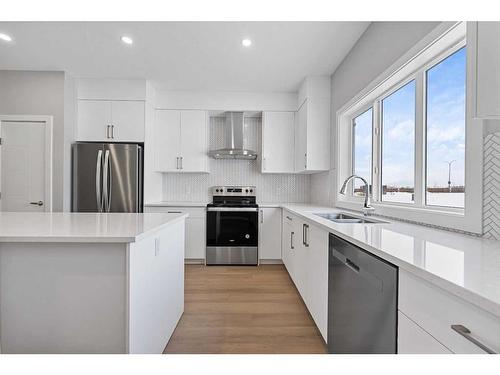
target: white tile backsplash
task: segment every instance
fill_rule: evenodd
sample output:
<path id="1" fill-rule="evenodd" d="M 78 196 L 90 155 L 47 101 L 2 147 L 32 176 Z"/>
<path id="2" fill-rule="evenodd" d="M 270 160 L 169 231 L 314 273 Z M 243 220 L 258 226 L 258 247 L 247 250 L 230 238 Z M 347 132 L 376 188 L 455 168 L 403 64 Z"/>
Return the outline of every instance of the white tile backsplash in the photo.
<path id="1" fill-rule="evenodd" d="M 260 157 L 256 160 L 221 160 L 209 159 L 210 174 L 194 174 L 166 173 L 163 177 L 163 200 L 171 202 L 208 202 L 211 198 L 209 187 L 219 185 L 253 185 L 257 187 L 257 198 L 260 203 L 304 203 L 310 201 L 310 176 L 306 175 L 282 174 L 262 174 Z M 261 154 L 261 118 L 250 117 L 245 119 L 245 133 L 244 144 L 245 148 L 254 150 Z M 211 149 L 223 148 L 226 144 L 226 134 L 224 126 L 224 117 L 211 117 L 210 122 L 209 144 Z"/>

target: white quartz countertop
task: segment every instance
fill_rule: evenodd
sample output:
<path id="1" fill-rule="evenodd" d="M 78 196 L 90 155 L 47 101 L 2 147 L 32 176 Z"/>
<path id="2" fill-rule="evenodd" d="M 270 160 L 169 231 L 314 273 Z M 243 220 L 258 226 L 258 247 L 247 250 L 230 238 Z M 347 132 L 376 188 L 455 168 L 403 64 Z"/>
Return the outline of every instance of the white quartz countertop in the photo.
<path id="1" fill-rule="evenodd" d="M 0 242 L 118 242 L 125 243 L 137 241 L 165 226 L 176 221 L 185 219 L 188 215 L 184 214 L 149 213 L 34 213 L 0 212 Z"/>
<path id="2" fill-rule="evenodd" d="M 322 227 L 332 233 L 378 256 L 415 275 L 500 317 L 500 241 L 471 236 L 424 226 L 389 220 L 374 215 L 373 219 L 388 221 L 388 224 L 358 224 L 336 223 L 315 215 L 315 213 L 349 212 L 329 207 L 291 204 L 281 206 L 286 210 Z"/>

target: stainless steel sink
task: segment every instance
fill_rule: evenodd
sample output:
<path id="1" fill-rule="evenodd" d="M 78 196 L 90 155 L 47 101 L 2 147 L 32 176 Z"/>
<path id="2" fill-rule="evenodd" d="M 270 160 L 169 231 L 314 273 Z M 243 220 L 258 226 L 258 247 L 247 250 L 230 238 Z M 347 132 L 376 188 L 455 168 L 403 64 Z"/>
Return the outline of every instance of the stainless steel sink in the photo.
<path id="1" fill-rule="evenodd" d="M 360 223 L 371 224 L 369 223 L 378 224 L 388 223 L 380 220 L 373 219 L 369 219 L 365 217 L 359 217 L 344 213 L 316 213 L 315 215 L 334 222 L 339 223 Z"/>

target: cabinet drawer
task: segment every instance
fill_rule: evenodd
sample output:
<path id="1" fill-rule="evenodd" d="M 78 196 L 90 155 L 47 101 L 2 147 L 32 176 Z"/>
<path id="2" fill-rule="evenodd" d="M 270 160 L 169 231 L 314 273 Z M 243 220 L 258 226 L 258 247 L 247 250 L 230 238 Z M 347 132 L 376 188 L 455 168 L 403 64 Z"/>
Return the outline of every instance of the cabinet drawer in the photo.
<path id="1" fill-rule="evenodd" d="M 165 206 L 163 207 L 146 207 L 144 212 L 153 213 L 185 213 L 189 214 L 189 218 L 206 218 L 206 209 L 201 207 L 175 207 Z"/>
<path id="2" fill-rule="evenodd" d="M 399 310 L 412 320 L 454 353 L 486 353 L 480 347 L 461 335 L 451 328 L 452 325 L 461 325 L 470 330 L 472 336 L 496 352 L 500 352 L 500 319 L 485 311 L 407 272 L 400 270 L 399 279 Z"/>
<path id="3" fill-rule="evenodd" d="M 453 353 L 444 346 L 428 333 L 416 324 L 405 315 L 398 310 L 398 354 L 451 354 Z"/>

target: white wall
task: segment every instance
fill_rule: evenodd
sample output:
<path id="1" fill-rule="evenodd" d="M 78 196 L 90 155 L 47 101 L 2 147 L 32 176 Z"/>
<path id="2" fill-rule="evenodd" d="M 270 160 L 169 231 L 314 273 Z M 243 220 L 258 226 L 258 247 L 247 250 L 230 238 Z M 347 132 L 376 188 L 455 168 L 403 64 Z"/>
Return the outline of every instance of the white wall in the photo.
<path id="1" fill-rule="evenodd" d="M 53 116 L 53 211 L 62 211 L 63 207 L 64 175 L 66 166 L 65 161 L 67 150 L 64 146 L 65 141 L 64 128 L 64 116 L 65 112 L 64 101 L 65 77 L 63 72 L 6 71 L 0 71 L 0 114 L 5 115 L 48 115 Z"/>
<path id="2" fill-rule="evenodd" d="M 331 147 L 334 151 L 336 128 L 335 130 L 336 113 L 339 109 L 394 63 L 420 40 L 439 24 L 439 22 L 374 22 L 368 28 L 333 74 L 331 82 L 332 86 L 332 105 L 331 109 L 332 133 Z M 311 195 L 313 203 L 324 205 L 334 205 L 334 189 L 336 189 L 335 174 L 333 170 L 331 171 L 311 176 Z M 331 168 L 335 166 L 335 152 L 332 152 Z"/>
<path id="3" fill-rule="evenodd" d="M 297 93 L 269 92 L 232 92 L 210 91 L 174 91 L 162 90 L 161 87 L 155 86 L 156 90 L 155 108 L 162 109 L 193 109 L 214 110 L 237 111 L 264 111 L 268 110 L 281 111 L 293 111 L 297 110 Z"/>

